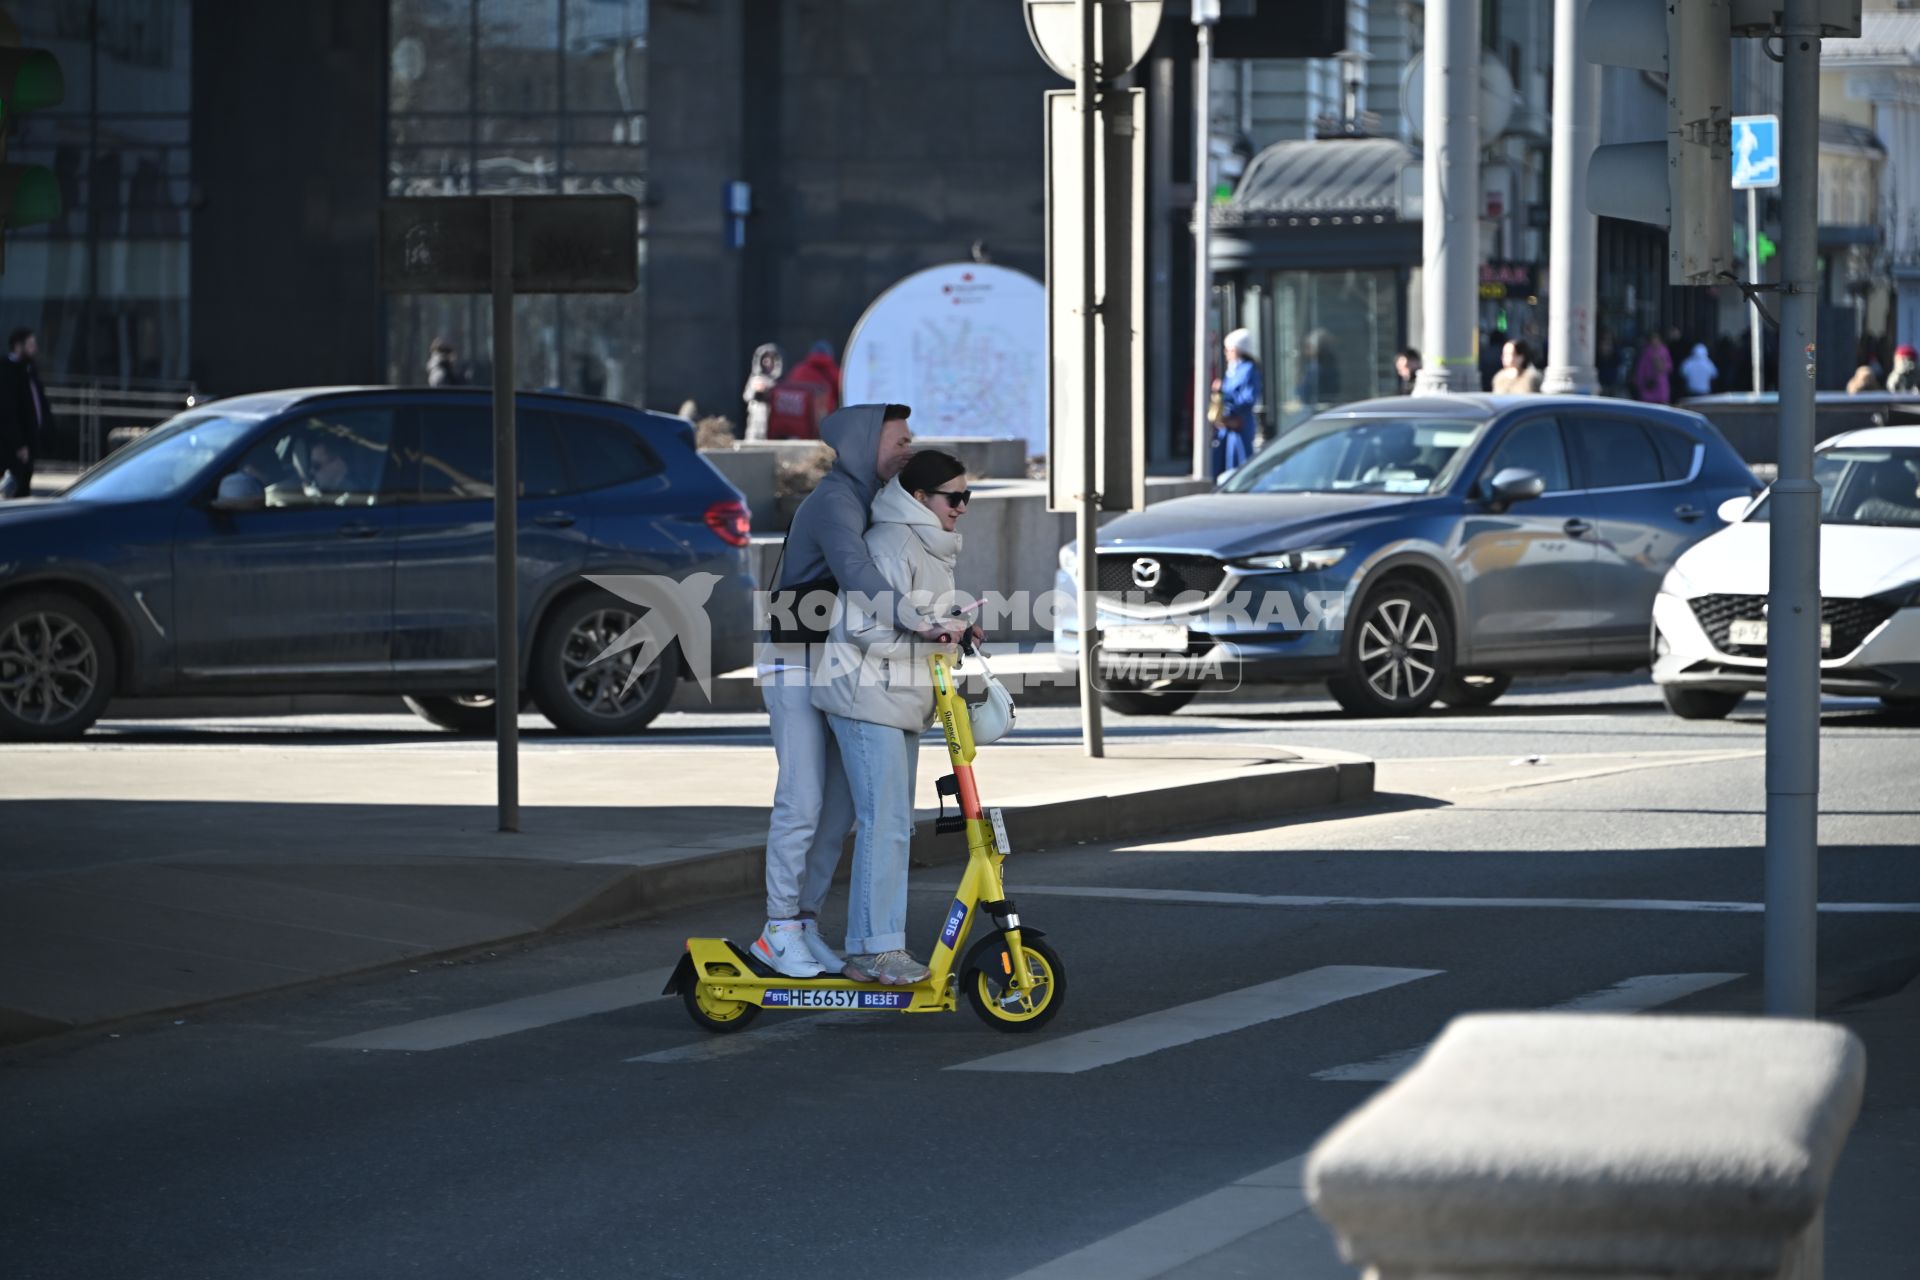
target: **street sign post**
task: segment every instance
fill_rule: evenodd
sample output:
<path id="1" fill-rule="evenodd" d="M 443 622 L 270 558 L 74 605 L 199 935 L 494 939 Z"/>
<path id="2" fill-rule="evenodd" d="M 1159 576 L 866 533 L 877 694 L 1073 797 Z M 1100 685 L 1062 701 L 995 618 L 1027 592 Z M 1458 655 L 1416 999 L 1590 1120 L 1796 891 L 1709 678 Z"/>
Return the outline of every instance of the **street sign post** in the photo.
<path id="1" fill-rule="evenodd" d="M 629 195 L 561 196 L 406 197 L 385 201 L 380 212 L 380 265 L 383 288 L 399 293 L 488 293 L 492 294 L 495 566 L 495 702 L 498 826 L 505 833 L 519 830 L 517 750 L 520 697 L 517 590 L 517 485 L 514 377 L 513 300 L 516 293 L 627 293 L 638 285 L 637 205 Z"/>
<path id="2" fill-rule="evenodd" d="M 1144 90 L 1123 91 L 1110 85 L 1141 59 L 1160 23 L 1159 0 L 1028 0 L 1024 6 L 1030 38 L 1048 66 L 1076 83 L 1070 98 L 1048 94 L 1042 121 L 1048 139 L 1047 260 L 1050 509 L 1077 511 L 1080 696 L 1084 747 L 1089 757 L 1103 756 L 1101 710 L 1093 676 L 1097 631 L 1097 511 L 1136 508 L 1144 502 L 1143 451 L 1144 386 L 1138 339 L 1144 283 Z"/>
<path id="3" fill-rule="evenodd" d="M 1732 188 L 1746 191 L 1749 281 L 1756 286 L 1763 282 L 1763 265 L 1759 248 L 1761 239 L 1758 216 L 1757 189 L 1778 187 L 1780 178 L 1779 119 L 1773 114 L 1732 117 L 1731 125 Z M 1750 342 L 1753 391 L 1757 394 L 1764 390 L 1762 318 L 1757 300 L 1750 300 Z"/>
<path id="4" fill-rule="evenodd" d="M 1082 447 L 1078 432 L 1082 419 L 1077 385 L 1070 375 L 1077 366 L 1076 328 L 1081 290 L 1079 251 L 1085 236 L 1094 244 L 1096 313 L 1093 360 L 1099 392 L 1091 403 L 1095 422 L 1094 470 L 1099 511 L 1131 511 L 1144 505 L 1145 400 L 1142 316 L 1144 311 L 1145 139 L 1146 90 L 1109 91 L 1097 117 L 1095 203 L 1090 214 L 1080 202 L 1078 118 L 1072 90 L 1047 92 L 1047 343 L 1049 355 L 1048 510 L 1067 513 L 1077 510 Z"/>

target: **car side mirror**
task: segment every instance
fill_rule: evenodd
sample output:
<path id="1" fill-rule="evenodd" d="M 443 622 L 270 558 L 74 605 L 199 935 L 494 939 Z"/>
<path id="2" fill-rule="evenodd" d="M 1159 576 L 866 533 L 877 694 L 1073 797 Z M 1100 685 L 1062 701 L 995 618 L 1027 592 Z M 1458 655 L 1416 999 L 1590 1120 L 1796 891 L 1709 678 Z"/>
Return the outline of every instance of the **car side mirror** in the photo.
<path id="1" fill-rule="evenodd" d="M 1753 503 L 1753 499 L 1746 497 L 1733 497 L 1722 502 L 1716 509 L 1717 516 L 1723 523 L 1730 524 L 1739 522 Z"/>
<path id="2" fill-rule="evenodd" d="M 1490 481 L 1490 504 L 1497 510 L 1504 510 L 1515 502 L 1538 498 L 1544 493 L 1544 479 L 1536 472 L 1527 468 L 1511 467 L 1502 469 Z"/>
<path id="3" fill-rule="evenodd" d="M 233 472 L 221 478 L 212 506 L 217 511 L 240 511 L 260 509 L 265 506 L 265 487 L 259 479 L 243 472 Z"/>

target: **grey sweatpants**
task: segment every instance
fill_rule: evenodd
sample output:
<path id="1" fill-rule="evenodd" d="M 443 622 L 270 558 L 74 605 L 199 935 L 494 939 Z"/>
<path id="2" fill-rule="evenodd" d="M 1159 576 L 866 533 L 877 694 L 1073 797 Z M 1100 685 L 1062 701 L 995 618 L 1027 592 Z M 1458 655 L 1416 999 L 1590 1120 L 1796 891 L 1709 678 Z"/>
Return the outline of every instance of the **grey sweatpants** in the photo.
<path id="1" fill-rule="evenodd" d="M 817 913 L 827 897 L 848 834 L 854 826 L 854 806 L 842 761 L 825 714 L 813 707 L 805 671 L 791 671 L 763 676 L 762 690 L 779 768 L 766 851 L 767 918 L 792 920 L 802 912 Z"/>

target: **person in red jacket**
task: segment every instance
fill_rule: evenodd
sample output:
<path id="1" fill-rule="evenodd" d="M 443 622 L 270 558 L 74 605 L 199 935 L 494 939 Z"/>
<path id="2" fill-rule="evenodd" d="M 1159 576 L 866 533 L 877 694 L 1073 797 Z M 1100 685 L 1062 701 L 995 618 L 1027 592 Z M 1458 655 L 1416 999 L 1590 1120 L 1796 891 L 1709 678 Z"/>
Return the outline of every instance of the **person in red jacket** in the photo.
<path id="1" fill-rule="evenodd" d="M 839 407 L 841 374 L 830 347 L 824 342 L 816 342 L 804 360 L 780 379 L 771 393 L 767 429 L 768 439 L 819 439 L 821 421 Z"/>

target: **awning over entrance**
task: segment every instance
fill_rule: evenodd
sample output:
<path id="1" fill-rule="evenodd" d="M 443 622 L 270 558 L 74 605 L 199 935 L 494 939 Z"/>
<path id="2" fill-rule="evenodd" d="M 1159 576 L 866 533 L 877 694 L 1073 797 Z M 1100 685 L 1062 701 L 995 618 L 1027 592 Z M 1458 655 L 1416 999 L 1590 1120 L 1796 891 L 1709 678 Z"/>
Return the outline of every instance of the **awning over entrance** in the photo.
<path id="1" fill-rule="evenodd" d="M 1274 220 L 1322 218 L 1318 225 L 1378 225 L 1398 221 L 1401 172 L 1419 160 L 1408 146 L 1394 139 L 1332 139 L 1275 143 L 1254 157 L 1231 200 L 1213 210 L 1213 225 L 1222 228 L 1267 224 Z"/>

